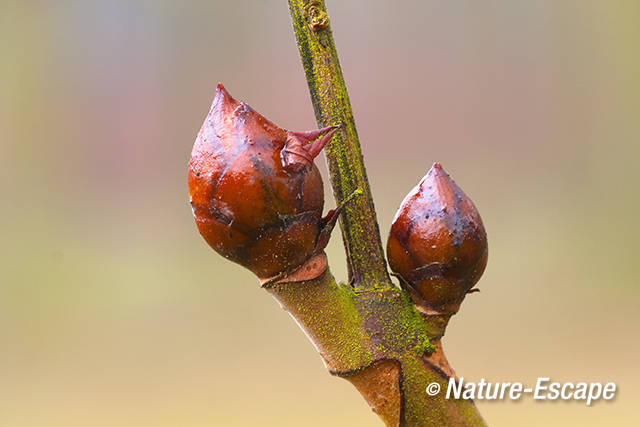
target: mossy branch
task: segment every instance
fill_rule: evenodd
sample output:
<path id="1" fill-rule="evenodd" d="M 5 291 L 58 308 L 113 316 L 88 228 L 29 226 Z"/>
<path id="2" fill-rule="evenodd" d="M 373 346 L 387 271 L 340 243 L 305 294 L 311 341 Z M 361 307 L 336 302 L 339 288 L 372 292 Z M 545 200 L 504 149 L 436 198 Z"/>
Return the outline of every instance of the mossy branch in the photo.
<path id="1" fill-rule="evenodd" d="M 337 132 L 325 150 L 334 194 L 337 204 L 357 189 L 362 189 L 363 195 L 347 205 L 339 218 L 349 267 L 350 282 L 361 290 L 387 288 L 392 285 L 388 274 L 372 197 L 367 177 L 353 115 L 345 82 L 343 77 L 329 24 L 329 20 L 323 1 L 289 0 L 289 6 L 294 30 L 309 88 L 318 126 L 341 125 L 341 130 Z"/>
<path id="2" fill-rule="evenodd" d="M 430 343 L 429 337 L 433 336 L 426 321 L 415 309 L 408 295 L 400 289 L 392 288 L 383 291 L 359 293 L 350 285 L 338 284 L 328 268 L 325 254 L 321 253 L 310 260 L 293 276 L 283 280 L 266 282 L 263 286 L 295 320 L 314 344 L 332 374 L 347 379 L 357 388 L 371 407 L 388 426 L 479 426 L 485 424 L 471 400 L 445 399 L 442 395 L 431 397 L 426 394 L 426 387 L 433 382 L 438 383 L 441 390 L 446 390 L 449 378 L 454 375 L 445 358 L 439 340 Z"/>

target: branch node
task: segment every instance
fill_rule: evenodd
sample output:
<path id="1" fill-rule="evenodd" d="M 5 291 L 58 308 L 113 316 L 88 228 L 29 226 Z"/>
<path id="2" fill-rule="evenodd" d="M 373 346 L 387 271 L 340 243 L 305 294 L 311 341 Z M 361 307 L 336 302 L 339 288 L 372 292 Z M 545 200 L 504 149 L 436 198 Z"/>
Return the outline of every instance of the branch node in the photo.
<path id="1" fill-rule="evenodd" d="M 322 6 L 319 1 L 310 1 L 305 8 L 306 15 L 309 22 L 309 26 L 312 30 L 317 31 L 324 28 L 328 25 L 329 21 L 327 13 L 322 9 Z"/>

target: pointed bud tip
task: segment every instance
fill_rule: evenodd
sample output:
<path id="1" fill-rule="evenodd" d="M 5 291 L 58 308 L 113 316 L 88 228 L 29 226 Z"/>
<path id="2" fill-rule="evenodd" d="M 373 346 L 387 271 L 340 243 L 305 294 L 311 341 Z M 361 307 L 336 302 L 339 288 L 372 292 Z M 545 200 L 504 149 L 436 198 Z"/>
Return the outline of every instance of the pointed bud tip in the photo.
<path id="1" fill-rule="evenodd" d="M 326 132 L 327 138 L 329 138 L 341 127 L 336 125 L 335 125 L 330 127 L 329 128 L 327 134 Z"/>
<path id="2" fill-rule="evenodd" d="M 448 176 L 448 175 L 442 166 L 440 162 L 435 162 L 430 169 L 428 173 L 429 174 L 433 174 L 444 175 Z"/>
<path id="3" fill-rule="evenodd" d="M 234 98 L 233 98 L 223 85 L 222 83 L 218 83 L 216 89 L 214 98 L 212 106 L 227 106 L 224 108 L 234 108 L 240 103 Z"/>
<path id="4" fill-rule="evenodd" d="M 452 180 L 448 173 L 445 171 L 440 162 L 435 162 L 431 167 L 427 173 L 422 179 L 419 184 L 422 188 L 423 185 L 431 185 L 435 182 L 441 182 L 452 181 Z"/>
<path id="5" fill-rule="evenodd" d="M 216 97 L 221 96 L 231 98 L 230 94 L 229 93 L 223 85 L 222 83 L 218 83 L 217 87 L 216 88 Z"/>
<path id="6" fill-rule="evenodd" d="M 430 169 L 424 179 L 436 180 L 440 180 L 453 181 L 449 174 L 447 173 L 439 162 L 435 162 Z"/>

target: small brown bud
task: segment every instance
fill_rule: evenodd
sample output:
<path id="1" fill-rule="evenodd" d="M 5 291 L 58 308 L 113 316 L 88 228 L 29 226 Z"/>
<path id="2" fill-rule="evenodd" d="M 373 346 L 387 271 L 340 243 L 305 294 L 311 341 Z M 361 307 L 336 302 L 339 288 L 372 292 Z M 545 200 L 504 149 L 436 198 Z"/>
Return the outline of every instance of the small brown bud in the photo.
<path id="1" fill-rule="evenodd" d="M 267 278 L 291 271 L 302 264 L 326 245 L 329 231 L 337 217 L 334 213 L 323 219 L 322 214 L 324 199 L 322 179 L 313 161 L 331 137 L 338 127 L 334 126 L 307 132 L 292 132 L 278 127 L 246 104 L 233 99 L 223 86 L 219 84 L 213 103 L 194 144 L 188 170 L 189 194 L 195 220 L 200 232 L 210 246 L 223 256 L 248 268 L 261 278 Z"/>
<path id="2" fill-rule="evenodd" d="M 487 262 L 487 241 L 486 234 L 480 215 L 472 202 L 442 168 L 437 162 L 422 180 L 404 199 L 395 217 L 391 228 L 387 246 L 387 254 L 391 269 L 403 279 L 403 285 L 410 293 L 416 304 L 444 313 L 455 313 L 463 299 L 482 275 Z"/>

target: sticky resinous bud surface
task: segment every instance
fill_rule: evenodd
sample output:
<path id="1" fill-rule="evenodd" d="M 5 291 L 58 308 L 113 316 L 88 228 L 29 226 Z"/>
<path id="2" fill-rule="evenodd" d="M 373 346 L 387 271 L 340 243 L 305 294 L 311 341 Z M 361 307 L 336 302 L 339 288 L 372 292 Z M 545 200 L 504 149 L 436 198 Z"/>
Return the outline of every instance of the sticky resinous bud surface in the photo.
<path id="1" fill-rule="evenodd" d="M 474 204 L 442 168 L 437 162 L 414 189 L 406 196 L 394 218 L 387 245 L 387 253 L 391 269 L 401 277 L 403 286 L 408 290 L 416 304 L 443 313 L 455 313 L 464 297 L 477 282 L 485 269 L 488 251 L 486 234 L 481 218 Z"/>
<path id="2" fill-rule="evenodd" d="M 322 179 L 313 161 L 338 127 L 331 127 L 309 132 L 291 132 L 277 126 L 247 105 L 232 98 L 222 85 L 218 85 L 213 103 L 194 144 L 188 168 L 189 194 L 196 225 L 207 243 L 221 255 L 248 268 L 261 278 L 269 278 L 296 268 L 322 248 L 318 246 L 318 237 L 326 223 L 321 217 L 324 200 Z"/>

